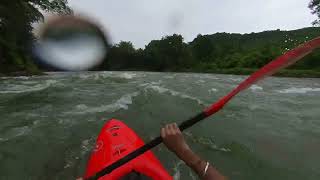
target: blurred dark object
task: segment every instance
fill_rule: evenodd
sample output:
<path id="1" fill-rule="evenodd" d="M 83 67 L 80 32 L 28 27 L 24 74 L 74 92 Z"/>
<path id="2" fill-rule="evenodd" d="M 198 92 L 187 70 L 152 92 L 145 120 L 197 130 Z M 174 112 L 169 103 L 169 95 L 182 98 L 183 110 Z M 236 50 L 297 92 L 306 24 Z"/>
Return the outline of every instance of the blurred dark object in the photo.
<path id="1" fill-rule="evenodd" d="M 39 64 L 50 70 L 77 71 L 89 70 L 100 65 L 106 56 L 109 44 L 106 37 L 100 27 L 88 20 L 80 17 L 72 16 L 59 16 L 49 21 L 40 29 L 39 39 L 35 44 L 32 52 Z"/>

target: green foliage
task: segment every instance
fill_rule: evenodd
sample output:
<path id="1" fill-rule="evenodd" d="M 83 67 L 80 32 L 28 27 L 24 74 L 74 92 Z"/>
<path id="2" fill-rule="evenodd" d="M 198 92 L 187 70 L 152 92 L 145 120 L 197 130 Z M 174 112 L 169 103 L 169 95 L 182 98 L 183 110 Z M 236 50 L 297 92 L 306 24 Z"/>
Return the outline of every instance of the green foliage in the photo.
<path id="1" fill-rule="evenodd" d="M 35 38 L 32 32 L 33 28 L 32 24 L 43 20 L 43 16 L 41 10 L 47 12 L 60 13 L 72 13 L 71 9 L 67 5 L 67 0 L 2 0 L 0 2 L 0 66 L 5 66 L 8 68 L 0 68 L 1 72 L 8 71 L 8 69 L 18 70 L 23 71 L 29 71 L 25 68 L 30 66 L 26 64 L 32 64 L 30 58 L 27 58 L 27 51 L 30 47 Z"/>
<path id="2" fill-rule="evenodd" d="M 210 58 L 210 57 L 215 55 L 215 48 L 214 44 L 210 39 L 205 36 L 203 36 L 200 34 L 192 41 L 194 42 L 190 43 L 192 49 L 195 57 L 196 58 L 200 61 L 203 62 L 212 62 L 215 60 Z"/>
<path id="3" fill-rule="evenodd" d="M 187 44 L 183 42 L 182 36 L 174 34 L 174 35 L 165 37 L 160 40 L 153 40 L 146 46 L 144 50 L 140 49 L 136 50 L 133 46 L 131 42 L 121 42 L 111 47 L 109 51 L 108 56 L 104 64 L 103 63 L 103 68 L 107 68 L 109 70 L 141 70 L 164 71 L 178 71 L 178 70 L 190 68 L 193 62 L 192 54 Z"/>
<path id="4" fill-rule="evenodd" d="M 175 35 L 165 37 L 160 40 L 154 40 L 149 43 L 146 47 L 144 51 L 145 52 L 146 60 L 153 65 L 154 65 L 154 70 L 161 71 L 174 71 L 185 68 L 189 67 L 192 63 L 192 55 L 189 49 L 187 44 L 183 42 L 183 38 L 181 35 L 173 34 Z"/>
<path id="5" fill-rule="evenodd" d="M 248 74 L 261 67 L 269 62 L 278 56 L 302 43 L 312 39 L 320 35 L 320 28 L 314 27 L 291 31 L 282 31 L 278 30 L 272 31 L 267 31 L 259 33 L 241 34 L 218 33 L 211 35 L 198 35 L 192 42 L 188 43 L 183 42 L 183 36 L 175 34 L 171 36 L 167 36 L 159 40 L 153 40 L 143 49 L 136 50 L 130 42 L 121 42 L 111 47 L 103 69 L 112 70 L 135 70 L 158 71 L 177 71 L 200 72 L 207 72 L 241 74 Z M 317 78 L 319 73 L 315 73 L 320 70 L 320 50 L 306 57 L 301 61 L 290 68 L 291 72 L 285 70 L 277 75 L 299 76 L 299 73 L 309 77 L 314 74 Z"/>
<path id="6" fill-rule="evenodd" d="M 129 42 L 121 41 L 120 43 L 110 48 L 108 56 L 108 61 L 105 62 L 108 63 L 103 65 L 106 67 L 115 70 L 119 70 L 128 68 L 134 66 L 134 63 L 132 63 L 135 59 L 136 50 L 134 48 L 131 42 Z"/>
<path id="7" fill-rule="evenodd" d="M 309 8 L 311 9 L 313 14 L 317 15 L 318 19 L 313 22 L 314 25 L 320 25 L 320 0 L 311 0 L 311 2 L 309 4 Z"/>

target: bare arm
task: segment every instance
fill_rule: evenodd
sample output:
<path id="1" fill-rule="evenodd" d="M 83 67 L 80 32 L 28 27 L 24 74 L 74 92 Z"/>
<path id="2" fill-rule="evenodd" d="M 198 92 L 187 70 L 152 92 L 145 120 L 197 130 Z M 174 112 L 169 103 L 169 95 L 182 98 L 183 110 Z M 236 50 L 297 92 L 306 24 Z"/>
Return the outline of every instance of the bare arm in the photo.
<path id="1" fill-rule="evenodd" d="M 197 173 L 199 177 L 203 180 L 225 180 L 226 178 L 217 171 L 213 166 L 209 165 L 206 172 L 205 170 L 207 166 L 207 162 L 203 160 L 191 150 L 189 146 L 186 143 L 182 134 L 177 125 L 177 124 L 173 123 L 175 124 L 170 124 L 161 129 L 161 136 L 165 145 L 167 146 L 167 148 L 173 152 L 190 167 L 193 171 Z"/>

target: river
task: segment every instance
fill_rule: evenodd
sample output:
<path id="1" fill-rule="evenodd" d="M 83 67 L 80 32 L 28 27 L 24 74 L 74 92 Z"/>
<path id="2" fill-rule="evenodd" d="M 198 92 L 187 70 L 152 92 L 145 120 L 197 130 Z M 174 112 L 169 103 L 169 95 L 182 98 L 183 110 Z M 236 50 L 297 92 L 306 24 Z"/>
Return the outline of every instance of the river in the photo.
<path id="1" fill-rule="evenodd" d="M 82 72 L 80 73 L 51 73 L 47 76 L 31 77 L 1 77 L 0 85 L 0 179 L 26 179 L 30 180 L 57 179 L 73 179 L 83 174 L 88 157 L 100 129 L 108 118 L 116 118 L 125 122 L 141 136 L 146 142 L 159 134 L 159 128 L 168 122 L 180 122 L 192 116 L 228 92 L 243 80 L 246 76 L 206 74 L 178 73 L 116 72 Z M 292 78 L 282 78 L 272 77 L 264 80 L 238 95 L 221 111 L 186 131 L 185 136 L 193 150 L 212 163 L 225 175 L 233 179 L 241 180 L 254 179 L 285 179 L 298 180 L 303 179 L 318 180 L 320 176 L 320 79 Z M 176 179 L 197 179 L 195 174 L 162 145 L 153 150 L 163 164 Z"/>

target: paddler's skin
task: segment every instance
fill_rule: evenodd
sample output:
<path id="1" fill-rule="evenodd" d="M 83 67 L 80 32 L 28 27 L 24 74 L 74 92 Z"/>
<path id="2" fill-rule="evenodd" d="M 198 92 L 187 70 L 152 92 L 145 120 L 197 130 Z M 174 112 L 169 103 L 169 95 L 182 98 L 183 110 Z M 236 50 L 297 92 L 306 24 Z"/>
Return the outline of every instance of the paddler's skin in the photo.
<path id="1" fill-rule="evenodd" d="M 225 180 L 228 179 L 221 174 L 220 174 L 217 169 L 216 169 L 211 165 L 210 164 L 205 176 L 204 173 L 207 162 L 203 160 L 197 155 L 193 152 L 184 139 L 183 135 L 179 129 L 176 123 L 172 123 L 174 124 L 169 124 L 165 126 L 165 127 L 161 129 L 161 136 L 163 140 L 163 142 L 167 147 L 169 150 L 173 152 L 190 167 L 193 171 L 197 173 L 199 177 L 203 180 Z"/>

